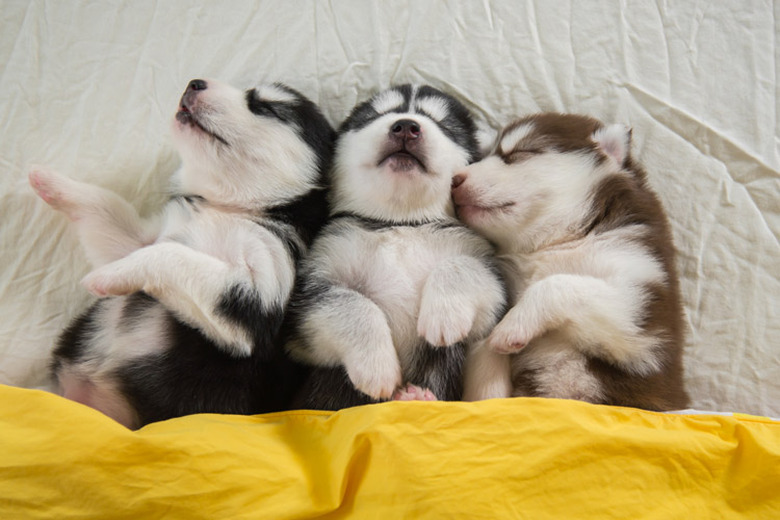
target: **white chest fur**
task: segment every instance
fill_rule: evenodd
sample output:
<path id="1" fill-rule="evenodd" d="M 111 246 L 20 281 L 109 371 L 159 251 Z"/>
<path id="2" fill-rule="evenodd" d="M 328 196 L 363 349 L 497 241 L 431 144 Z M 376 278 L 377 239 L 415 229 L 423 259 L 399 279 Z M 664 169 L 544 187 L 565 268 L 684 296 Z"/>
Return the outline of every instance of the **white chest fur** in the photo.
<path id="1" fill-rule="evenodd" d="M 504 292 L 497 275 L 490 265 L 492 249 L 488 242 L 465 228 L 450 223 L 374 228 L 348 220 L 334 222 L 313 245 L 306 274 L 319 288 L 319 300 L 315 303 L 307 302 L 308 308 L 301 329 L 307 348 L 297 344 L 287 345 L 293 354 L 311 362 L 328 365 L 343 364 L 356 388 L 376 399 L 389 397 L 402 381 L 402 375 L 413 361 L 416 349 L 428 344 L 438 348 L 446 348 L 462 341 L 468 343 L 486 335 L 498 319 L 504 300 Z"/>
<path id="2" fill-rule="evenodd" d="M 375 230 L 369 230 L 356 226 L 350 226 L 324 238 L 313 251 L 314 255 L 322 254 L 322 261 L 320 265 L 323 275 L 334 282 L 359 292 L 377 304 L 386 313 L 397 348 L 403 349 L 407 345 L 420 341 L 417 331 L 417 321 L 424 284 L 433 270 L 447 259 L 462 255 L 482 257 L 490 253 L 490 245 L 461 227 L 442 227 L 432 224 L 421 226 L 406 226 Z"/>

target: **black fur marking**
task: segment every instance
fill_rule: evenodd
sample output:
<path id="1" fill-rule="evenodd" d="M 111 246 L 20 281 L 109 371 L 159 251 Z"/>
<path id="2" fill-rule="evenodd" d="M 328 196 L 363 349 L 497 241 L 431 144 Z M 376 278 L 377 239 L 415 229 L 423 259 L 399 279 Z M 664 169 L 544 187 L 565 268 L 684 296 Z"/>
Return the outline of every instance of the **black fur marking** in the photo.
<path id="1" fill-rule="evenodd" d="M 239 325 L 250 333 L 253 341 L 253 354 L 261 359 L 272 354 L 277 341 L 284 317 L 284 309 L 276 304 L 270 309 L 264 309 L 260 296 L 256 290 L 239 284 L 235 284 L 225 291 L 217 305 L 216 312 L 220 315 Z"/>
<path id="2" fill-rule="evenodd" d="M 259 98 L 255 89 L 250 89 L 245 94 L 249 110 L 258 115 L 275 118 L 296 128 L 300 136 L 314 152 L 319 161 L 317 167 L 321 172 L 329 167 L 332 154 L 332 145 L 336 136 L 335 131 L 316 105 L 297 91 L 283 84 L 275 83 L 276 88 L 283 90 L 296 98 L 295 102 L 270 101 Z"/>
<path id="3" fill-rule="evenodd" d="M 270 208 L 266 213 L 268 217 L 292 225 L 300 235 L 304 245 L 308 247 L 327 220 L 327 188 L 311 190 L 305 195 L 283 205 Z M 297 261 L 303 253 L 298 246 L 293 249 Z M 289 237 L 278 235 L 284 242 L 289 244 Z M 270 230 L 275 231 L 270 226 Z"/>
<path id="4" fill-rule="evenodd" d="M 187 208 L 196 213 L 201 212 L 201 206 L 209 202 L 204 197 L 197 195 L 176 193 L 171 195 L 168 200 L 169 203 L 172 202 L 176 203 L 185 208 Z"/>
<path id="5" fill-rule="evenodd" d="M 280 335 L 281 339 L 280 344 L 284 345 L 294 338 L 298 338 L 298 332 L 302 317 L 313 307 L 322 304 L 328 297 L 328 293 L 333 286 L 327 282 L 313 277 L 306 270 L 306 266 L 301 266 L 296 276 L 294 289 L 286 310 L 285 316 Z M 304 341 L 304 348 L 310 348 Z"/>
<path id="6" fill-rule="evenodd" d="M 273 218 L 256 219 L 255 223 L 274 234 L 283 244 L 287 252 L 293 259 L 296 265 L 306 252 L 308 245 L 296 230 L 292 229 L 290 224 Z"/>
<path id="7" fill-rule="evenodd" d="M 463 390 L 462 381 L 462 373 L 465 356 L 465 346 L 462 342 L 454 345 L 443 347 L 436 347 L 426 344 L 413 350 L 413 360 L 410 365 L 409 371 L 405 375 L 406 381 L 431 390 L 439 400 L 455 401 L 461 399 Z"/>
<path id="8" fill-rule="evenodd" d="M 118 327 L 121 332 L 126 332 L 137 327 L 144 317 L 145 312 L 155 306 L 157 302 L 154 298 L 143 292 L 137 292 L 130 295 L 125 298 Z"/>
<path id="9" fill-rule="evenodd" d="M 343 367 L 318 367 L 312 368 L 299 394 L 293 401 L 294 408 L 318 410 L 334 410 L 379 402 L 357 390 L 352 383 Z"/>
<path id="10" fill-rule="evenodd" d="M 426 85 L 420 86 L 415 92 L 411 84 L 405 84 L 391 89 L 402 95 L 404 102 L 386 113 L 416 113 L 426 116 L 434 122 L 449 139 L 468 152 L 470 164 L 480 158 L 478 143 L 476 137 L 477 128 L 467 108 L 455 98 L 433 87 Z M 378 113 L 372 106 L 378 94 L 367 101 L 357 106 L 339 128 L 339 134 L 360 130 L 384 114 Z M 447 116 L 441 121 L 436 120 L 424 111 L 410 106 L 413 94 L 417 99 L 434 98 L 444 102 L 447 108 Z"/>
<path id="11" fill-rule="evenodd" d="M 263 352 L 257 350 L 248 358 L 235 357 L 222 350 L 196 329 L 180 322 L 168 311 L 157 309 L 165 313 L 164 318 L 168 321 L 166 337 L 158 340 L 165 343 L 164 352 L 135 359 L 123 364 L 113 375 L 119 389 L 134 409 L 140 420 L 139 426 L 152 422 L 195 413 L 222 413 L 255 414 L 289 409 L 291 401 L 305 380 L 310 369 L 287 358 L 279 345 Z M 53 353 L 52 368 L 55 375 L 64 365 L 77 364 L 84 360 L 89 346 L 98 330 L 97 320 L 104 307 L 111 299 L 102 299 L 73 321 L 61 336 Z M 139 295 L 134 302 L 147 309 L 161 304 L 145 295 Z M 261 323 L 264 317 L 257 315 L 256 320 Z M 144 327 L 142 322 L 136 324 L 136 328 Z M 122 334 L 133 334 L 130 329 Z"/>
<path id="12" fill-rule="evenodd" d="M 82 359 L 91 338 L 97 329 L 96 316 L 99 312 L 105 300 L 98 300 L 74 320 L 68 326 L 60 335 L 53 351 L 50 366 L 50 368 L 55 374 L 65 363 L 76 362 Z"/>
<path id="13" fill-rule="evenodd" d="M 142 424 L 195 413 L 224 413 L 247 414 L 263 413 L 287 409 L 295 393 L 304 379 L 308 369 L 287 359 L 279 349 L 262 353 L 257 351 L 249 358 L 237 358 L 219 349 L 197 330 L 181 323 L 169 315 L 171 344 L 163 353 L 136 359 L 120 368 L 116 373 L 122 391 L 136 411 Z"/>
<path id="14" fill-rule="evenodd" d="M 462 399 L 462 370 L 465 357 L 465 346 L 461 343 L 446 347 L 433 347 L 429 345 L 423 345 L 415 349 L 412 369 L 404 376 L 407 382 L 430 389 L 439 400 L 456 401 Z M 321 410 L 335 410 L 379 402 L 356 389 L 342 366 L 336 367 L 313 367 L 293 404 L 295 408 Z"/>
<path id="15" fill-rule="evenodd" d="M 342 219 L 349 219 L 354 221 L 363 228 L 371 230 L 381 230 L 399 227 L 419 227 L 429 225 L 435 225 L 438 229 L 442 229 L 460 227 L 465 227 L 460 223 L 455 221 L 433 220 L 393 221 L 382 220 L 363 216 L 350 212 L 339 212 L 331 216 L 331 220 Z"/>
<path id="16" fill-rule="evenodd" d="M 275 118 L 294 128 L 300 137 L 313 151 L 317 160 L 316 167 L 320 173 L 319 186 L 301 197 L 266 210 L 267 215 L 293 226 L 301 235 L 305 245 L 309 245 L 327 219 L 327 195 L 329 183 L 328 176 L 333 157 L 333 145 L 336 139 L 336 132 L 315 104 L 297 91 L 283 84 L 275 83 L 274 86 L 292 95 L 297 100 L 293 102 L 270 101 L 259 98 L 256 89 L 248 90 L 245 94 L 249 110 L 257 115 Z"/>
<path id="17" fill-rule="evenodd" d="M 196 212 L 200 210 L 200 205 L 207 201 L 204 197 L 196 195 L 182 195 L 182 197 L 186 203 L 190 205 Z"/>
<path id="18" fill-rule="evenodd" d="M 410 366 L 404 373 L 405 381 L 431 390 L 439 400 L 460 400 L 462 396 L 462 373 L 465 356 L 465 344 L 459 343 L 445 347 L 433 347 L 422 340 L 414 347 Z M 312 368 L 308 378 L 295 402 L 295 407 L 312 409 L 333 410 L 378 402 L 356 389 L 346 373 L 344 367 L 318 367 Z M 295 335 L 300 320 L 310 308 L 330 304 L 332 299 L 337 299 L 342 296 L 333 292 L 334 286 L 323 280 L 308 278 L 304 272 L 299 278 L 287 315 L 285 340 L 289 339 Z M 311 348 L 303 338 L 297 337 L 303 349 Z"/>
<path id="19" fill-rule="evenodd" d="M 418 98 L 432 97 L 433 98 L 444 100 L 447 106 L 447 115 L 442 121 L 435 121 L 445 135 L 459 146 L 469 152 L 469 164 L 480 158 L 478 143 L 476 137 L 477 129 L 469 111 L 463 104 L 453 97 L 434 88 L 426 85 L 420 87 L 417 93 Z"/>
<path id="20" fill-rule="evenodd" d="M 140 419 L 140 425 L 189 414 L 202 412 L 253 414 L 289 409 L 291 400 L 304 381 L 310 368 L 292 361 L 284 354 L 280 337 L 285 301 L 265 309 L 258 293 L 253 289 L 236 285 L 226 290 L 218 305 L 218 313 L 250 332 L 254 347 L 249 357 L 235 356 L 220 347 L 195 328 L 181 322 L 157 301 L 142 293 L 128 296 L 115 332 L 130 339 L 144 327 L 146 317 L 151 313 L 167 321 L 164 334 L 152 340 L 155 353 L 126 361 L 112 374 L 103 374 L 113 380 Z M 249 110 L 261 116 L 275 118 L 294 130 L 311 149 L 316 159 L 319 186 L 308 193 L 263 212 L 268 218 L 256 218 L 255 222 L 265 227 L 279 238 L 297 262 L 327 217 L 326 192 L 336 133 L 314 103 L 288 87 L 276 84 L 297 99 L 291 102 L 269 102 L 257 98 L 255 91 L 247 91 L 246 98 Z M 115 298 L 107 298 L 98 301 L 69 325 L 61 335 L 54 350 L 51 367 L 55 375 L 69 365 L 78 365 L 94 353 L 91 349 L 102 346 L 96 339 L 106 325 L 101 315 Z M 170 200 L 196 212 L 209 203 L 203 197 L 192 195 L 175 195 Z M 111 355 L 104 352 L 94 352 L 101 360 Z"/>

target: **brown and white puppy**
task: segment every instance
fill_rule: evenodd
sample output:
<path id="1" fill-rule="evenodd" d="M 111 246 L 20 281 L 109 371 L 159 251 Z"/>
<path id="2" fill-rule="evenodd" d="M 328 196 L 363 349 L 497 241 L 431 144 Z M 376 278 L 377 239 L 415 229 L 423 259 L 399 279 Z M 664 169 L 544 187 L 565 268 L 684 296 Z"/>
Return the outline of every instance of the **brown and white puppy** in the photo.
<path id="1" fill-rule="evenodd" d="M 682 377 L 683 317 L 670 226 L 658 198 L 647 184 L 645 172 L 629 156 L 631 131 L 623 125 L 606 126 L 585 116 L 546 113 L 518 120 L 502 131 L 490 156 L 463 169 L 454 177 L 452 194 L 460 219 L 495 243 L 508 288 L 511 307 L 481 347 L 467 360 L 465 398 L 500 397 L 511 389 L 511 395 L 578 399 L 590 402 L 662 410 L 680 409 L 688 403 Z"/>

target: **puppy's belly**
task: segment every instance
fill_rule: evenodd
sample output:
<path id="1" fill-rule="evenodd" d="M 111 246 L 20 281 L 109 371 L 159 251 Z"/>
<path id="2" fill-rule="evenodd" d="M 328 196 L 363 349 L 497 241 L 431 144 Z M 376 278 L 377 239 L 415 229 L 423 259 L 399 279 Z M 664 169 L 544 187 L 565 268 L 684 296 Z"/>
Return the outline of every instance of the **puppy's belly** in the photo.
<path id="1" fill-rule="evenodd" d="M 598 403 L 604 400 L 602 383 L 588 367 L 588 358 L 570 345 L 563 334 L 551 333 L 536 340 L 522 351 L 512 356 L 512 384 L 514 397 L 530 396 L 580 400 L 589 402 Z"/>
<path id="2" fill-rule="evenodd" d="M 385 314 L 402 367 L 408 352 L 423 344 L 424 340 L 417 334 L 417 325 L 421 295 L 421 282 L 415 283 L 408 272 L 395 271 L 382 274 L 380 275 L 391 283 L 378 286 L 370 287 L 364 294 L 375 303 Z M 393 285 L 392 289 L 387 285 Z"/>

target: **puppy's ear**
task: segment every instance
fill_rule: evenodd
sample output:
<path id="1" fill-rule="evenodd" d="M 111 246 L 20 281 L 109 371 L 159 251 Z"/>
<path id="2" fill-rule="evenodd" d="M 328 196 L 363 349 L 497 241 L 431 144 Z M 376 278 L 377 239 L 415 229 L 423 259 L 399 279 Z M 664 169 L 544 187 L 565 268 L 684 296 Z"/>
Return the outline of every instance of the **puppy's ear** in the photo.
<path id="1" fill-rule="evenodd" d="M 602 127 L 593 134 L 592 139 L 605 154 L 614 159 L 619 166 L 622 166 L 629 153 L 632 133 L 631 128 L 623 124 L 613 124 Z"/>
<path id="2" fill-rule="evenodd" d="M 479 154 L 479 158 L 483 158 L 490 154 L 494 149 L 496 140 L 498 135 L 498 131 L 486 122 L 480 119 L 475 121 L 477 129 L 476 136 Z"/>

